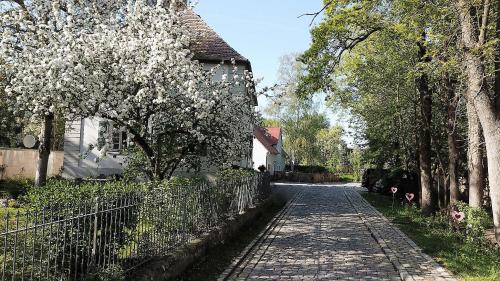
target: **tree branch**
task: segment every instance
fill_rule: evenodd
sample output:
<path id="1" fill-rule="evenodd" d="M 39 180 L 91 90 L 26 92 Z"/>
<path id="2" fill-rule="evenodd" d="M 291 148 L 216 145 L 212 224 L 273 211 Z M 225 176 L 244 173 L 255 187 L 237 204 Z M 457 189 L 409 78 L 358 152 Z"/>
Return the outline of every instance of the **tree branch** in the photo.
<path id="1" fill-rule="evenodd" d="M 486 38 L 486 34 L 488 22 L 488 18 L 490 7 L 490 0 L 485 0 L 484 5 L 483 11 L 482 20 L 480 28 L 480 33 L 478 39 L 478 44 L 479 46 L 483 46 L 485 42 Z"/>
<path id="2" fill-rule="evenodd" d="M 300 18 L 306 16 L 312 16 L 312 19 L 310 23 L 310 25 L 311 27 L 317 17 L 323 12 L 331 5 L 333 4 L 333 0 L 330 0 L 330 1 L 326 3 L 320 11 L 311 13 L 306 13 L 299 16 L 297 17 Z"/>

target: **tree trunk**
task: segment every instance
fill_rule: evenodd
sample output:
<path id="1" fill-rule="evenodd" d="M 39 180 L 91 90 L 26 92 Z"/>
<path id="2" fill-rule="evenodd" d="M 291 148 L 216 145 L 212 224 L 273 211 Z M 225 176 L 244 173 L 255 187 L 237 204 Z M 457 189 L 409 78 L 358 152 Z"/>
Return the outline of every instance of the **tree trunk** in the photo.
<path id="1" fill-rule="evenodd" d="M 437 205 L 439 209 L 443 208 L 444 204 L 444 200 L 443 200 L 446 195 L 443 196 L 444 187 L 447 183 L 445 180 L 444 185 L 441 184 L 442 176 L 442 170 L 439 168 L 437 168 L 435 172 L 435 179 L 437 188 L 436 189 L 437 201 Z"/>
<path id="2" fill-rule="evenodd" d="M 48 164 L 51 148 L 51 141 L 52 131 L 54 116 L 53 114 L 49 114 L 44 117 L 43 123 L 41 129 L 41 133 L 39 138 L 40 142 L 38 150 L 39 154 L 37 162 L 37 166 L 35 178 L 35 186 L 40 187 L 46 185 L 47 176 Z"/>
<path id="3" fill-rule="evenodd" d="M 494 67 L 495 71 L 495 80 L 494 85 L 496 104 L 496 109 L 500 108 L 500 44 L 497 44 L 495 59 Z M 497 0 L 496 3 L 497 3 L 496 8 L 496 38 L 500 38 L 500 1 Z"/>
<path id="4" fill-rule="evenodd" d="M 418 201 L 421 205 L 422 199 L 422 193 L 421 176 L 420 155 L 420 133 L 421 125 L 416 122 L 418 124 L 415 124 L 414 129 L 415 142 L 414 144 L 416 148 L 414 155 L 413 154 L 415 161 L 416 165 L 417 181 L 417 185 L 419 188 L 418 197 Z M 417 103 L 415 103 L 414 110 L 414 114 L 415 118 L 418 118 L 418 107 Z"/>
<path id="5" fill-rule="evenodd" d="M 447 208 L 445 207 L 449 206 L 449 177 L 447 177 L 443 175 L 443 181 L 444 185 L 443 186 L 443 204 L 442 208 Z"/>
<path id="6" fill-rule="evenodd" d="M 432 182 L 431 159 L 431 131 L 432 109 L 432 94 L 429 87 L 427 74 L 423 73 L 417 80 L 417 87 L 419 92 L 421 113 L 420 136 L 419 162 L 420 164 L 421 200 L 421 208 L 423 214 L 428 215 L 432 213 L 435 209 L 435 193 L 433 190 Z M 423 42 L 419 42 L 419 56 L 421 61 L 427 61 L 427 50 Z M 422 36 L 422 40 L 425 40 L 426 35 L 423 32 Z"/>
<path id="7" fill-rule="evenodd" d="M 458 103 L 458 97 L 455 93 L 452 85 L 448 85 L 448 89 L 449 93 L 448 95 L 449 99 L 448 109 L 447 132 L 448 154 L 448 170 L 450 197 L 450 203 L 452 204 L 456 202 L 460 199 L 460 195 L 458 179 L 458 165 L 459 153 L 457 145 L 456 122 L 456 111 Z M 445 197 L 447 196 L 445 192 Z"/>
<path id="8" fill-rule="evenodd" d="M 469 205 L 472 207 L 480 208 L 482 207 L 485 184 L 484 178 L 485 174 L 483 163 L 483 151 L 481 147 L 481 126 L 473 104 L 473 102 L 467 102 L 468 133 L 468 160 L 469 194 Z"/>
<path id="9" fill-rule="evenodd" d="M 484 136 L 486 145 L 488 172 L 488 178 L 490 195 L 492 207 L 493 217 L 495 228 L 495 235 L 497 242 L 500 242 L 500 120 L 491 118 L 491 114 L 479 114 L 479 112 L 485 108 L 481 105 L 476 105 L 481 123 L 483 127 Z M 489 97 L 485 97 L 490 102 Z"/>
<path id="10" fill-rule="evenodd" d="M 462 40 L 465 47 L 464 54 L 466 68 L 467 72 L 468 86 L 466 93 L 467 99 L 473 102 L 482 127 L 486 146 L 489 184 L 496 240 L 500 243 L 500 119 L 498 115 L 499 111 L 495 103 L 489 96 L 487 92 L 485 66 L 481 56 L 473 49 L 483 46 L 487 24 L 487 17 L 483 16 L 480 30 L 478 31 L 471 16 L 471 12 L 473 8 L 466 0 L 458 0 L 458 7 L 460 14 L 460 20 L 462 32 Z M 488 15 L 487 10 L 488 6 L 486 2 L 484 15 Z"/>

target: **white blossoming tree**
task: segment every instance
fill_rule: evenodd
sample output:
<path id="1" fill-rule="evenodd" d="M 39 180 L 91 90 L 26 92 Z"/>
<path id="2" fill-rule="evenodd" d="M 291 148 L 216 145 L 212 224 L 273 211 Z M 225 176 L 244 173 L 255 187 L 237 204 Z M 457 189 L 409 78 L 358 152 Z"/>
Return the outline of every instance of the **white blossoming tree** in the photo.
<path id="1" fill-rule="evenodd" d="M 0 24 L 3 32 L 2 51 L 3 59 L 11 66 L 8 70 L 6 91 L 13 103 L 15 110 L 32 116 L 43 117 L 50 123 L 54 110 L 63 110 L 69 115 L 84 117 L 98 116 L 126 129 L 132 141 L 145 157 L 144 170 L 151 180 L 169 178 L 175 170 L 200 165 L 200 158 L 208 165 L 228 164 L 240 159 L 250 141 L 253 116 L 251 73 L 239 71 L 236 67 L 220 65 L 212 69 L 208 69 L 193 58 L 193 54 L 190 50 L 190 31 L 182 24 L 183 11 L 175 2 L 169 3 L 142 0 L 132 1 L 79 1 L 67 0 L 53 1 L 49 4 L 41 0 L 33 0 L 28 7 L 21 3 L 18 14 L 5 13 Z"/>

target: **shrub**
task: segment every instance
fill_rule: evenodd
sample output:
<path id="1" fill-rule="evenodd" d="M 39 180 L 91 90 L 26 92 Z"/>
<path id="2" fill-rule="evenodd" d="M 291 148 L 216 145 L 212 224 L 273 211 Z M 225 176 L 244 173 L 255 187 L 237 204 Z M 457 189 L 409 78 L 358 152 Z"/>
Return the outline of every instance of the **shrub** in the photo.
<path id="1" fill-rule="evenodd" d="M 384 194 L 391 194 L 390 187 L 397 187 L 398 189 L 396 196 L 399 200 L 404 200 L 404 194 L 409 193 L 415 194 L 414 202 L 417 202 L 419 197 L 418 177 L 415 173 L 401 169 L 386 170 L 382 169 L 367 169 L 363 175 L 363 179 L 362 186 L 366 187 L 369 191 L 373 191 Z"/>
<path id="2" fill-rule="evenodd" d="M 259 171 L 261 172 L 265 172 L 267 170 L 265 166 L 264 165 L 260 165 L 258 168 Z"/>
<path id="3" fill-rule="evenodd" d="M 297 165 L 299 166 L 294 166 L 294 170 L 295 172 L 308 173 L 327 173 L 329 172 L 327 168 L 322 166 L 305 166 Z M 287 170 L 289 170 L 292 168 L 288 165 L 286 166 Z"/>
<path id="4" fill-rule="evenodd" d="M 465 219 L 459 223 L 455 221 L 449 215 L 449 219 L 457 226 L 456 229 L 462 236 L 465 240 L 472 242 L 476 242 L 484 240 L 485 230 L 492 226 L 492 222 L 491 217 L 484 209 L 471 207 L 467 204 L 463 202 L 457 202 L 450 208 L 465 213 Z"/>
<path id="5" fill-rule="evenodd" d="M 370 192 L 373 191 L 377 182 L 381 180 L 386 176 L 389 171 L 384 169 L 368 169 L 364 171 L 362 178 L 362 186 L 367 188 Z"/>
<path id="6" fill-rule="evenodd" d="M 29 208 L 40 209 L 46 206 L 56 204 L 54 203 L 62 204 L 85 201 L 99 197 L 109 197 L 124 194 L 130 194 L 147 190 L 148 184 L 134 183 L 123 181 L 113 181 L 99 182 L 91 181 L 79 183 L 68 180 L 60 180 L 50 179 L 43 188 L 31 188 L 26 195 L 22 199 L 23 201 Z"/>
<path id="7" fill-rule="evenodd" d="M 107 260 L 116 259 L 119 254 L 118 247 L 128 243 L 132 240 L 130 229 L 136 229 L 139 220 L 138 211 L 131 206 L 127 216 L 117 216 L 119 207 L 124 205 L 125 199 L 137 205 L 141 204 L 139 193 L 147 189 L 147 184 L 130 183 L 123 181 L 113 181 L 103 182 L 89 181 L 78 183 L 73 181 L 50 179 L 43 188 L 31 188 L 23 198 L 26 216 L 22 215 L 22 218 L 40 225 L 38 231 L 32 231 L 20 232 L 17 241 L 19 249 L 23 249 L 23 239 L 27 239 L 34 248 L 43 249 L 44 245 L 51 245 L 52 249 L 51 255 L 43 256 L 37 252 L 22 252 L 27 260 L 43 260 L 43 263 L 58 265 L 50 274 L 55 276 L 63 274 L 75 275 L 92 270 L 89 266 L 94 258 L 96 262 L 96 267 L 101 266 Z M 94 245 L 92 239 L 87 239 L 91 233 L 96 233 L 96 245 L 98 250 L 95 256 L 91 255 Z M 94 280 L 122 280 L 114 278 L 112 273 L 108 272 Z M 58 222 L 60 226 L 41 225 L 43 221 Z M 95 211 L 94 207 L 103 210 L 111 210 L 106 212 L 96 212 L 92 215 L 84 215 Z M 106 237 L 112 237 L 117 244 L 108 244 Z M 26 265 L 35 268 L 38 264 Z M 61 223 L 67 219 L 69 223 Z M 13 277 L 18 272 L 12 272 Z M 8 272 L 13 268 L 7 268 Z"/>
<path id="8" fill-rule="evenodd" d="M 14 199 L 10 199 L 9 201 L 8 199 L 7 207 L 10 208 L 19 208 L 19 206 L 18 202 Z"/>
<path id="9" fill-rule="evenodd" d="M 123 269 L 118 265 L 111 265 L 111 266 L 102 271 L 97 273 L 89 274 L 85 279 L 85 281 L 124 281 L 125 279 L 125 273 Z"/>
<path id="10" fill-rule="evenodd" d="M 227 169 L 218 173 L 217 176 L 218 181 L 232 179 L 239 179 L 252 176 L 256 174 L 256 171 L 252 169 Z"/>
<path id="11" fill-rule="evenodd" d="M 27 178 L 21 177 L 15 177 L 15 178 L 3 180 L 0 181 L 0 191 L 3 195 L 3 197 L 16 199 L 20 196 L 25 195 L 28 190 L 32 187 L 34 183 L 33 180 Z"/>

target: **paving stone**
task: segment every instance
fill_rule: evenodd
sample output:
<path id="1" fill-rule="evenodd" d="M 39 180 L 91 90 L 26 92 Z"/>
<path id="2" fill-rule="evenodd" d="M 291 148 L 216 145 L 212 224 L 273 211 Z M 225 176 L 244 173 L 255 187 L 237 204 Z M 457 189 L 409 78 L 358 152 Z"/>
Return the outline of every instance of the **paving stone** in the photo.
<path id="1" fill-rule="evenodd" d="M 430 257 L 426 255 L 408 238 L 359 195 L 356 189 L 347 186 L 321 185 L 288 187 L 296 189 L 298 195 L 281 216 L 275 221 L 272 229 L 255 242 L 255 247 L 248 250 L 232 268 L 228 268 L 218 280 L 402 280 L 439 280 L 450 281 L 455 279 Z"/>

